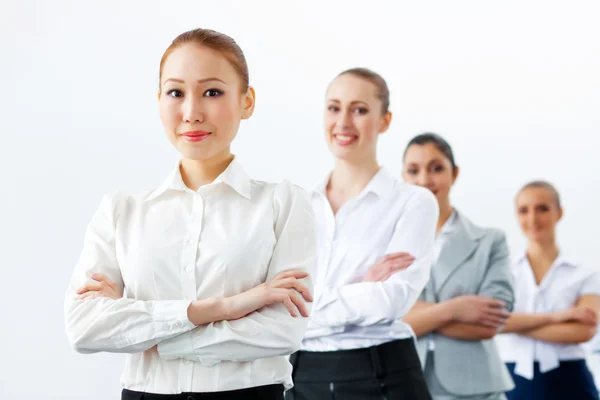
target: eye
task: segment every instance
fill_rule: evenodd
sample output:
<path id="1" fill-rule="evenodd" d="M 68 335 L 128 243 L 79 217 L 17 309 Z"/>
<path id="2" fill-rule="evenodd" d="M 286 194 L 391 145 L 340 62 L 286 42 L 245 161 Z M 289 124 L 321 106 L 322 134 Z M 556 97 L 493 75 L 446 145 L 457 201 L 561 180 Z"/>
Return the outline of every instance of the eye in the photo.
<path id="1" fill-rule="evenodd" d="M 359 115 L 364 115 L 368 113 L 368 109 L 363 107 L 360 107 L 355 109 L 355 113 Z"/>
<path id="2" fill-rule="evenodd" d="M 539 206 L 538 207 L 538 211 L 544 213 L 549 211 L 549 207 L 546 205 L 541 205 Z"/>
<path id="3" fill-rule="evenodd" d="M 433 171 L 431 172 L 439 173 L 444 171 L 444 166 L 439 164 L 432 166 L 431 170 Z"/>
<path id="4" fill-rule="evenodd" d="M 518 209 L 518 213 L 521 214 L 527 214 L 527 210 L 528 211 L 526 207 L 522 207 Z"/>
<path id="5" fill-rule="evenodd" d="M 328 106 L 327 110 L 330 112 L 337 112 L 339 111 L 339 107 L 334 105 L 329 105 L 331 106 Z"/>
<path id="6" fill-rule="evenodd" d="M 217 89 L 209 89 L 204 93 L 204 97 L 217 97 L 222 95 L 223 93 L 223 92 Z"/>
<path id="7" fill-rule="evenodd" d="M 167 91 L 167 95 L 173 97 L 178 98 L 183 97 L 183 93 L 180 90 L 174 89 Z"/>
<path id="8" fill-rule="evenodd" d="M 410 168 L 406 170 L 406 173 L 410 175 L 416 175 L 418 171 L 416 171 L 418 170 L 414 168 Z"/>

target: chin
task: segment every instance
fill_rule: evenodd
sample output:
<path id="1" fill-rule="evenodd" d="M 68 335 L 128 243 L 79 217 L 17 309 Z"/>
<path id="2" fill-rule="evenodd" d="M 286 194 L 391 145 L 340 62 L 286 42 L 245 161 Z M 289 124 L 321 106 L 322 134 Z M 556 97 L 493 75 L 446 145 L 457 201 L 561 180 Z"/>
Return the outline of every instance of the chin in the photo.
<path id="1" fill-rule="evenodd" d="M 529 235 L 530 240 L 539 242 L 548 240 L 550 237 L 551 236 L 547 233 L 549 232 L 541 231 L 538 232 L 531 232 Z"/>
<path id="2" fill-rule="evenodd" d="M 330 144 L 329 148 L 332 155 L 337 159 L 348 161 L 352 161 L 360 159 L 360 156 L 357 151 L 353 148 L 341 148 L 334 144 Z"/>

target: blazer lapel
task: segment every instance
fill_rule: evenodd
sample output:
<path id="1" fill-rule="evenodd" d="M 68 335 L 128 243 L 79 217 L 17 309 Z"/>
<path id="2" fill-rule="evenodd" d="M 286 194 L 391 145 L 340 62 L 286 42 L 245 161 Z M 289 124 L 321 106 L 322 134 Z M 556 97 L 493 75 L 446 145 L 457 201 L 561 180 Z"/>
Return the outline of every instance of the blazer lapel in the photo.
<path id="1" fill-rule="evenodd" d="M 435 291 L 437 294 L 449 279 L 456 269 L 462 265 L 464 261 L 470 257 L 477 248 L 477 243 L 481 235 L 474 231 L 479 229 L 469 224 L 459 213 L 457 216 L 455 231 L 451 233 L 449 238 L 445 243 L 435 264 L 432 269 L 432 274 L 434 275 Z"/>

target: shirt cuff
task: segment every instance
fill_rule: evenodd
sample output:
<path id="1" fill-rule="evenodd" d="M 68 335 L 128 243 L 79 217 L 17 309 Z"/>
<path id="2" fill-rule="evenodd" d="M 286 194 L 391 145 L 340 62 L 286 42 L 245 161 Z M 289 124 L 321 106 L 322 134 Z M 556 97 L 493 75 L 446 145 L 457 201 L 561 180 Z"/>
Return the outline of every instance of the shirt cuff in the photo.
<path id="1" fill-rule="evenodd" d="M 176 300 L 172 301 L 156 301 L 152 317 L 154 321 L 157 332 L 170 336 L 178 335 L 189 331 L 195 328 L 195 325 L 188 319 L 187 312 L 188 308 L 191 303 L 191 300 Z"/>

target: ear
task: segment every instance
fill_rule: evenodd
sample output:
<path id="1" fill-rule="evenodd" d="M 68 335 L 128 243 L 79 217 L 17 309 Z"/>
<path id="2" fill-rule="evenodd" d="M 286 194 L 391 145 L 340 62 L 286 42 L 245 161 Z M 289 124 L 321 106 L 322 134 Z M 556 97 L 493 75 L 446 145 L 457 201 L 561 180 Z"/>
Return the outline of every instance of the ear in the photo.
<path id="1" fill-rule="evenodd" d="M 389 111 L 384 114 L 379 132 L 380 134 L 386 132 L 388 129 L 391 123 L 392 119 L 392 113 Z"/>
<path id="2" fill-rule="evenodd" d="M 562 219 L 563 215 L 563 209 L 561 208 L 559 208 L 558 213 L 558 220 L 556 221 L 560 221 Z"/>
<path id="3" fill-rule="evenodd" d="M 158 90 L 157 95 L 157 99 L 160 100 L 161 96 L 161 92 L 162 91 Z"/>
<path id="4" fill-rule="evenodd" d="M 453 174 L 453 183 L 452 181 L 453 185 L 456 181 L 459 175 L 460 171 L 460 167 L 456 166 L 454 171 Z"/>
<path id="5" fill-rule="evenodd" d="M 242 119 L 247 119 L 251 117 L 254 111 L 255 105 L 255 101 L 256 97 L 254 87 L 249 87 L 246 93 L 243 97 L 242 102 L 243 110 L 242 115 Z"/>

